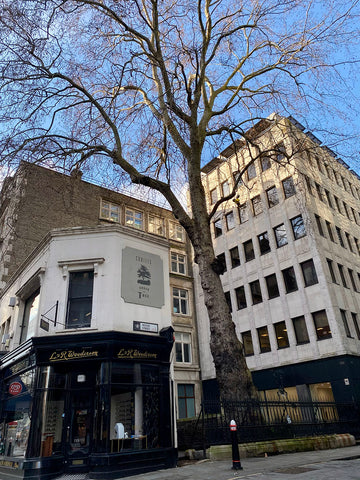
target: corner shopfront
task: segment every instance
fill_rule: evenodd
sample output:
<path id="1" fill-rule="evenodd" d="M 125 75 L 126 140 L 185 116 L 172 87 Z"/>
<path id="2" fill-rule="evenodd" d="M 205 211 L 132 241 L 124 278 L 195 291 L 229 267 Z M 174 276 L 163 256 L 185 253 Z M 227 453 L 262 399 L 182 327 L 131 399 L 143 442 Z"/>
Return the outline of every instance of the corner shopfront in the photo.
<path id="1" fill-rule="evenodd" d="M 64 473 L 74 473 L 89 472 L 90 478 L 115 478 L 176 465 L 176 450 L 174 446 L 172 403 L 169 372 L 169 359 L 173 341 L 170 328 L 163 336 L 155 336 L 116 332 L 86 333 L 32 338 L 1 359 L 2 396 L 0 434 L 0 478 L 4 480 L 18 478 L 49 479 Z"/>

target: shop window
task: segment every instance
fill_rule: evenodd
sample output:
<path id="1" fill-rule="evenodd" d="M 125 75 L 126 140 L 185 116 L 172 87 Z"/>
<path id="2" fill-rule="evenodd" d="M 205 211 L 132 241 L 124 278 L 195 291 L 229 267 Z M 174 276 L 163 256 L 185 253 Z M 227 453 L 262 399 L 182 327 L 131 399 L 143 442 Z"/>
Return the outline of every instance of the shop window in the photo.
<path id="1" fill-rule="evenodd" d="M 193 384 L 178 384 L 178 415 L 179 419 L 184 418 L 190 418 L 195 416 L 195 388 Z"/>
<path id="2" fill-rule="evenodd" d="M 351 334 L 347 318 L 346 313 L 346 311 L 342 309 L 340 309 L 340 311 L 344 327 L 346 335 L 349 338 L 353 338 Z"/>
<path id="3" fill-rule="evenodd" d="M 309 387 L 312 402 L 323 402 L 334 403 L 335 401 L 332 390 L 330 382 L 325 382 L 321 383 L 315 384 L 310 384 Z M 338 420 L 337 410 L 331 406 L 321 406 L 316 413 L 316 418 L 320 421 L 331 421 Z"/>
<path id="4" fill-rule="evenodd" d="M 243 243 L 244 252 L 246 261 L 250 261 L 254 259 L 255 257 L 255 255 L 252 241 L 251 239 Z"/>
<path id="5" fill-rule="evenodd" d="M 143 225 L 143 213 L 139 211 L 128 208 L 126 208 L 125 211 L 125 225 L 134 228 L 141 230 L 143 230 L 144 226 Z"/>
<path id="6" fill-rule="evenodd" d="M 250 180 L 256 177 L 256 169 L 255 162 L 248 166 L 247 171 L 248 180 Z"/>
<path id="7" fill-rule="evenodd" d="M 339 264 L 338 263 L 338 268 L 341 280 L 342 283 L 345 288 L 349 288 L 348 287 L 346 279 L 343 265 Z"/>
<path id="8" fill-rule="evenodd" d="M 178 240 L 176 241 L 184 242 L 185 240 L 185 232 L 182 226 L 176 222 L 170 221 L 169 222 L 169 238 L 173 240 Z"/>
<path id="9" fill-rule="evenodd" d="M 312 259 L 308 259 L 310 260 L 300 263 L 300 265 L 302 270 L 304 281 L 305 287 L 307 287 L 318 283 L 318 280 L 314 264 Z"/>
<path id="10" fill-rule="evenodd" d="M 74 328 L 91 327 L 92 309 L 93 285 L 94 273 L 93 271 L 77 271 L 75 272 L 70 272 L 67 309 L 66 328 Z"/>
<path id="11" fill-rule="evenodd" d="M 151 233 L 162 236 L 165 236 L 165 219 L 161 217 L 153 215 L 149 215 L 148 230 Z"/>
<path id="12" fill-rule="evenodd" d="M 325 238 L 325 236 L 322 226 L 321 222 L 321 218 L 317 215 L 315 213 L 315 218 L 318 230 L 320 235 Z"/>
<path id="13" fill-rule="evenodd" d="M 210 191 L 210 195 L 211 205 L 215 204 L 217 202 L 218 198 L 217 192 L 217 188 L 215 188 Z"/>
<path id="14" fill-rule="evenodd" d="M 112 221 L 113 222 L 119 223 L 120 221 L 120 206 L 111 202 L 101 199 L 100 214 L 100 218 Z"/>
<path id="15" fill-rule="evenodd" d="M 353 322 L 357 337 L 360 341 L 360 329 L 358 320 L 357 315 L 356 313 L 352 312 L 351 313 L 351 314 Z"/>
<path id="16" fill-rule="evenodd" d="M 267 253 L 271 251 L 269 239 L 268 234 L 269 233 L 265 232 L 259 235 L 258 236 L 258 240 L 260 251 L 260 252 L 262 255 Z"/>
<path id="17" fill-rule="evenodd" d="M 234 268 L 240 265 L 240 259 L 238 246 L 235 246 L 229 250 L 231 260 L 231 264 L 232 268 Z"/>
<path id="18" fill-rule="evenodd" d="M 39 309 L 40 290 L 37 290 L 25 300 L 25 305 L 22 323 L 20 327 L 21 330 L 19 343 L 21 343 L 28 339 L 29 337 L 28 333 L 33 331 L 36 323 L 38 319 Z"/>
<path id="19" fill-rule="evenodd" d="M 291 224 L 294 237 L 295 240 L 299 239 L 305 236 L 306 232 L 304 223 L 302 215 L 299 215 L 291 219 Z"/>
<path id="20" fill-rule="evenodd" d="M 271 168 L 271 161 L 270 157 L 266 156 L 262 156 L 260 161 L 261 165 L 261 168 L 263 172 Z"/>
<path id="21" fill-rule="evenodd" d="M 269 208 L 273 207 L 279 203 L 279 199 L 276 187 L 274 186 L 266 190 L 267 199 Z"/>
<path id="22" fill-rule="evenodd" d="M 263 301 L 262 296 L 259 279 L 254 281 L 250 283 L 250 288 L 252 297 L 253 305 L 255 305 L 260 303 Z"/>
<path id="23" fill-rule="evenodd" d="M 268 330 L 267 326 L 265 326 L 257 329 L 258 336 L 260 348 L 260 353 L 264 353 L 272 351 L 271 350 L 270 340 L 269 337 Z"/>
<path id="24" fill-rule="evenodd" d="M 337 282 L 334 269 L 333 266 L 333 262 L 332 260 L 327 258 L 327 262 L 331 278 L 331 279 L 333 283 L 337 283 Z"/>
<path id="25" fill-rule="evenodd" d="M 280 295 L 277 280 L 276 275 L 275 273 L 265 277 L 266 285 L 267 285 L 268 295 L 269 299 L 275 298 L 279 296 Z"/>
<path id="26" fill-rule="evenodd" d="M 312 313 L 312 315 L 316 331 L 318 341 L 319 340 L 321 340 L 331 338 L 332 336 L 325 309 L 320 311 Z"/>
<path id="27" fill-rule="evenodd" d="M 182 275 L 186 275 L 186 255 L 181 254 L 176 252 L 171 252 L 171 272 L 173 273 L 177 273 Z"/>
<path id="28" fill-rule="evenodd" d="M 232 312 L 232 307 L 231 296 L 230 291 L 226 291 L 228 292 L 224 292 L 225 297 L 227 305 L 228 305 L 230 312 Z"/>
<path id="29" fill-rule="evenodd" d="M 251 331 L 246 331 L 241 334 L 242 336 L 242 342 L 245 356 L 250 356 L 254 355 L 254 351 L 253 346 Z"/>
<path id="30" fill-rule="evenodd" d="M 286 199 L 294 195 L 295 195 L 296 192 L 294 182 L 292 177 L 290 177 L 282 181 L 284 195 Z"/>
<path id="31" fill-rule="evenodd" d="M 234 215 L 232 211 L 228 213 L 227 213 L 225 217 L 227 229 L 228 231 L 233 229 L 235 226 L 235 224 Z"/>
<path id="32" fill-rule="evenodd" d="M 276 241 L 277 247 L 279 248 L 287 244 L 288 243 L 285 226 L 286 225 L 282 224 L 274 228 L 274 233 Z"/>
<path id="33" fill-rule="evenodd" d="M 219 219 L 214 222 L 214 230 L 215 238 L 216 238 L 222 235 L 223 232 L 222 227 L 222 221 L 223 220 Z"/>
<path id="34" fill-rule="evenodd" d="M 184 289 L 176 288 L 178 287 L 173 287 L 173 313 L 178 314 L 189 315 L 188 298 L 188 291 Z"/>
<path id="35" fill-rule="evenodd" d="M 262 213 L 263 211 L 262 203 L 260 195 L 258 195 L 251 199 L 254 216 L 256 216 Z"/>
<path id="36" fill-rule="evenodd" d="M 286 325 L 285 321 L 283 321 L 274 324 L 275 332 L 277 340 L 278 348 L 280 349 L 289 347 L 289 342 L 288 338 Z"/>
<path id="37" fill-rule="evenodd" d="M 240 286 L 235 289 L 236 298 L 237 302 L 237 306 L 238 310 L 243 309 L 247 307 L 247 304 L 246 299 L 244 286 Z"/>
<path id="38" fill-rule="evenodd" d="M 299 289 L 298 288 L 294 269 L 293 267 L 289 267 L 289 268 L 282 270 L 283 277 L 286 291 L 286 293 L 290 293 L 295 291 Z"/>
<path id="39" fill-rule="evenodd" d="M 226 181 L 221 184 L 221 186 L 222 196 L 224 197 L 229 195 L 230 193 L 230 186 L 228 181 Z"/>
<path id="40" fill-rule="evenodd" d="M 176 358 L 176 362 L 183 363 L 191 363 L 191 336 L 189 333 L 185 333 L 175 332 L 175 346 Z"/>
<path id="41" fill-rule="evenodd" d="M 239 215 L 240 223 L 244 223 L 249 220 L 249 215 L 247 205 L 245 202 L 244 204 L 240 205 L 239 208 Z"/>
<path id="42" fill-rule="evenodd" d="M 303 344 L 309 343 L 310 342 L 306 325 L 305 317 L 303 316 L 297 316 L 299 317 L 292 318 L 293 325 L 297 342 L 298 345 Z"/>

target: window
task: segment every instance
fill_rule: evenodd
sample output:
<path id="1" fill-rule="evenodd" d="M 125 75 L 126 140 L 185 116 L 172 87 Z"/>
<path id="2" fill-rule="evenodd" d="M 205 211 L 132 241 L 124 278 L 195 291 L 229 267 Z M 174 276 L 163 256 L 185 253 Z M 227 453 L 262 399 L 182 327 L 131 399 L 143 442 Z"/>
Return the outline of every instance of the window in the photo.
<path id="1" fill-rule="evenodd" d="M 276 160 L 280 163 L 285 163 L 282 161 L 286 160 L 286 155 L 285 157 L 286 150 L 284 145 L 282 142 L 280 143 L 274 147 Z"/>
<path id="2" fill-rule="evenodd" d="M 177 273 L 183 275 L 187 274 L 186 273 L 186 255 L 181 254 L 176 252 L 171 252 L 171 272 L 173 273 Z"/>
<path id="3" fill-rule="evenodd" d="M 221 268 L 222 273 L 219 274 L 221 274 L 225 273 L 227 270 L 226 260 L 225 253 L 221 253 L 216 257 L 218 262 L 218 263 Z"/>
<path id="4" fill-rule="evenodd" d="M 341 231 L 339 227 L 335 227 L 337 235 L 340 245 L 344 248 L 345 248 L 345 246 L 342 238 Z"/>
<path id="5" fill-rule="evenodd" d="M 329 237 L 331 241 L 335 243 L 335 240 L 333 235 L 332 228 L 330 222 L 326 221 L 325 221 Z"/>
<path id="6" fill-rule="evenodd" d="M 19 344 L 23 343 L 24 341 L 28 339 L 28 334 L 29 326 L 32 327 L 38 318 L 39 309 L 40 289 L 38 289 L 25 300 L 24 312 L 21 327 L 20 325 L 21 330 Z"/>
<path id="7" fill-rule="evenodd" d="M 330 180 L 332 179 L 331 175 L 331 171 L 330 167 L 326 164 L 325 163 L 325 167 L 326 173 L 327 175 Z"/>
<path id="8" fill-rule="evenodd" d="M 331 338 L 332 336 L 327 317 L 325 309 L 320 311 L 312 313 L 312 315 L 316 331 L 317 337 L 318 340 L 322 340 L 324 339 Z"/>
<path id="9" fill-rule="evenodd" d="M 93 287 L 94 271 L 77 271 L 75 272 L 70 272 L 69 281 L 69 287 L 67 307 L 66 328 L 76 328 L 91 327 L 92 307 Z"/>
<path id="10" fill-rule="evenodd" d="M 304 176 L 307 188 L 310 194 L 313 195 L 312 187 L 310 179 L 305 174 Z"/>
<path id="11" fill-rule="evenodd" d="M 271 161 L 270 157 L 266 156 L 262 156 L 260 161 L 261 165 L 261 168 L 263 172 L 271 168 Z"/>
<path id="12" fill-rule="evenodd" d="M 338 264 L 338 268 L 340 276 L 342 283 L 345 288 L 348 288 L 346 280 L 344 271 L 344 267 L 340 264 Z"/>
<path id="13" fill-rule="evenodd" d="M 195 416 L 195 403 L 194 384 L 178 384 L 178 410 L 179 408 L 178 415 L 179 419 L 184 418 L 190 418 Z"/>
<path id="14" fill-rule="evenodd" d="M 101 199 L 100 216 L 103 219 L 109 220 L 113 222 L 119 223 L 120 221 L 120 206 L 107 201 Z"/>
<path id="15" fill-rule="evenodd" d="M 340 309 L 340 311 L 344 327 L 346 335 L 349 338 L 353 338 L 351 334 L 349 326 L 346 315 L 346 311 L 342 309 Z"/>
<path id="16" fill-rule="evenodd" d="M 343 201 L 343 205 L 345 213 L 348 219 L 351 220 L 348 208 L 346 203 L 344 202 Z"/>
<path id="17" fill-rule="evenodd" d="M 353 290 L 356 292 L 358 291 L 357 286 L 356 284 L 354 275 L 353 270 L 352 270 L 348 268 L 349 277 L 350 279 Z"/>
<path id="18" fill-rule="evenodd" d="M 175 348 L 176 362 L 185 363 L 191 363 L 191 336 L 189 333 L 185 333 L 175 332 Z"/>
<path id="19" fill-rule="evenodd" d="M 253 305 L 257 304 L 262 302 L 262 296 L 261 291 L 260 284 L 259 280 L 254 280 L 256 281 L 250 282 L 250 288 L 252 297 Z"/>
<path id="20" fill-rule="evenodd" d="M 283 189 L 285 198 L 288 198 L 292 196 L 296 193 L 294 182 L 292 177 L 290 177 L 282 181 Z"/>
<path id="21" fill-rule="evenodd" d="M 358 254 L 360 255 L 360 248 L 358 239 L 355 237 L 354 236 L 354 240 L 356 248 Z"/>
<path id="22" fill-rule="evenodd" d="M 324 199 L 321 188 L 319 184 L 315 182 L 315 186 L 318 196 L 320 200 L 320 201 L 325 202 Z"/>
<path id="23" fill-rule="evenodd" d="M 315 214 L 315 218 L 318 230 L 320 235 L 324 237 L 325 239 L 325 235 L 322 227 L 321 220 L 319 216 Z"/>
<path id="24" fill-rule="evenodd" d="M 125 224 L 128 226 L 142 230 L 143 230 L 143 213 L 132 209 L 126 208 L 125 211 Z"/>
<path id="25" fill-rule="evenodd" d="M 165 236 L 165 220 L 161 217 L 153 215 L 149 215 L 149 221 L 148 228 L 149 232 L 157 235 L 164 236 Z"/>
<path id="26" fill-rule="evenodd" d="M 173 313 L 176 314 L 180 314 L 187 315 L 189 314 L 188 301 L 188 291 L 184 289 L 176 288 L 178 287 L 173 287 Z"/>
<path id="27" fill-rule="evenodd" d="M 222 230 L 222 221 L 223 220 L 219 219 L 214 222 L 214 230 L 215 238 L 216 238 L 222 235 L 223 231 Z"/>
<path id="28" fill-rule="evenodd" d="M 269 188 L 266 192 L 269 208 L 271 208 L 278 204 L 279 202 L 279 200 L 277 190 L 275 186 Z"/>
<path id="29" fill-rule="evenodd" d="M 274 233 L 276 241 L 277 246 L 278 248 L 283 246 L 287 244 L 288 243 L 286 233 L 285 225 L 283 224 L 281 224 L 274 228 Z"/>
<path id="30" fill-rule="evenodd" d="M 211 205 L 212 205 L 216 203 L 218 199 L 217 190 L 216 188 L 215 188 L 210 191 L 210 195 Z"/>
<path id="31" fill-rule="evenodd" d="M 328 190 L 324 189 L 327 200 L 328 203 L 331 208 L 333 208 L 332 200 L 331 199 L 330 192 Z"/>
<path id="32" fill-rule="evenodd" d="M 327 258 L 327 262 L 331 278 L 331 279 L 333 283 L 337 283 L 337 282 L 334 269 L 333 266 L 333 262 L 332 260 Z"/>
<path id="33" fill-rule="evenodd" d="M 262 213 L 263 209 L 260 195 L 258 195 L 251 199 L 254 216 L 256 216 Z"/>
<path id="34" fill-rule="evenodd" d="M 237 246 L 236 246 L 229 250 L 231 262 L 232 269 L 240 265 L 240 261 L 239 250 Z"/>
<path id="35" fill-rule="evenodd" d="M 299 316 L 292 319 L 294 329 L 297 343 L 298 345 L 302 344 L 309 343 L 309 338 L 305 320 L 304 316 Z"/>
<path id="36" fill-rule="evenodd" d="M 170 239 L 175 240 L 182 242 L 186 241 L 185 240 L 185 232 L 182 226 L 176 222 L 170 221 L 169 224 L 169 235 Z"/>
<path id="37" fill-rule="evenodd" d="M 254 355 L 253 343 L 252 340 L 251 331 L 247 331 L 242 333 L 242 340 L 244 352 L 245 356 L 249 356 Z"/>
<path id="38" fill-rule="evenodd" d="M 258 240 L 260 251 L 262 255 L 267 253 L 271 250 L 269 241 L 268 234 L 269 233 L 265 232 L 259 235 L 258 236 Z"/>
<path id="39" fill-rule="evenodd" d="M 226 181 L 221 184 L 221 188 L 222 196 L 224 197 L 229 195 L 230 193 L 230 186 L 228 181 Z"/>
<path id="40" fill-rule="evenodd" d="M 246 242 L 243 243 L 244 252 L 246 261 L 250 261 L 254 259 L 255 257 L 255 256 L 252 239 L 251 241 L 251 239 Z"/>
<path id="41" fill-rule="evenodd" d="M 318 283 L 318 280 L 314 264 L 312 259 L 309 260 L 301 263 L 300 264 L 304 280 L 305 287 L 307 287 L 315 284 Z"/>
<path id="42" fill-rule="evenodd" d="M 247 306 L 246 298 L 245 293 L 244 286 L 241 286 L 235 289 L 237 304 L 237 306 L 238 310 L 246 308 Z"/>
<path id="43" fill-rule="evenodd" d="M 299 239 L 305 236 L 306 232 L 304 222 L 301 214 L 298 216 L 291 219 L 291 223 L 294 237 L 295 240 Z"/>
<path id="44" fill-rule="evenodd" d="M 322 172 L 322 168 L 319 157 L 317 156 L 315 156 L 315 160 L 319 171 Z"/>
<path id="45" fill-rule="evenodd" d="M 275 273 L 265 277 L 266 285 L 267 285 L 268 295 L 269 299 L 275 298 L 279 296 L 280 295 L 277 280 L 276 275 Z"/>
<path id="46" fill-rule="evenodd" d="M 298 288 L 294 269 L 293 267 L 289 267 L 289 268 L 282 270 L 282 272 L 284 280 L 285 285 L 286 293 L 290 293 L 295 291 L 299 289 Z"/>
<path id="47" fill-rule="evenodd" d="M 340 206 L 340 203 L 338 197 L 337 198 L 334 194 L 334 198 L 336 206 L 336 207 L 339 213 L 342 213 Z"/>
<path id="48" fill-rule="evenodd" d="M 289 342 L 288 338 L 286 325 L 285 321 L 283 321 L 274 324 L 275 332 L 277 340 L 278 348 L 280 349 L 289 347 Z"/>
<path id="49" fill-rule="evenodd" d="M 248 222 L 249 216 L 247 206 L 247 204 L 245 203 L 239 206 L 239 215 L 240 223 L 245 223 L 247 220 Z"/>
<path id="50" fill-rule="evenodd" d="M 256 177 L 256 167 L 254 161 L 252 164 L 248 166 L 247 171 L 248 180 L 250 180 Z"/>
<path id="51" fill-rule="evenodd" d="M 265 326 L 257 329 L 260 347 L 260 353 L 264 353 L 272 351 L 271 350 L 271 349 L 267 326 Z"/>
<path id="52" fill-rule="evenodd" d="M 241 177 L 240 176 L 240 172 L 238 171 L 234 172 L 233 171 L 233 175 L 234 187 L 243 185 L 243 181 Z"/>
<path id="53" fill-rule="evenodd" d="M 354 253 L 350 237 L 349 233 L 345 232 L 345 236 L 347 241 L 348 247 L 349 245 L 349 250 L 353 253 Z"/>
<path id="54" fill-rule="evenodd" d="M 352 312 L 351 314 L 353 322 L 357 337 L 360 341 L 360 329 L 356 313 Z"/>
<path id="55" fill-rule="evenodd" d="M 229 308 L 230 312 L 232 312 L 232 307 L 231 296 L 230 291 L 226 291 L 228 292 L 224 292 L 226 301 Z"/>
<path id="56" fill-rule="evenodd" d="M 227 229 L 228 231 L 234 228 L 235 227 L 234 216 L 233 212 L 232 211 L 228 213 L 227 213 L 225 217 Z"/>

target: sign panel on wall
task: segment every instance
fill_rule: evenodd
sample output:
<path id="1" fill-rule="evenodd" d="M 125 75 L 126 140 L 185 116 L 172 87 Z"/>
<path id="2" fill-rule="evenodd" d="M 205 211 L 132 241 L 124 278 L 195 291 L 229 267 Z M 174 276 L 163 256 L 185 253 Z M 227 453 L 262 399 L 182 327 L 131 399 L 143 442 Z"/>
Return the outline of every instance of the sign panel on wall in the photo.
<path id="1" fill-rule="evenodd" d="M 163 262 L 160 256 L 129 247 L 123 248 L 122 256 L 121 295 L 125 302 L 160 308 L 164 305 L 164 285 Z"/>

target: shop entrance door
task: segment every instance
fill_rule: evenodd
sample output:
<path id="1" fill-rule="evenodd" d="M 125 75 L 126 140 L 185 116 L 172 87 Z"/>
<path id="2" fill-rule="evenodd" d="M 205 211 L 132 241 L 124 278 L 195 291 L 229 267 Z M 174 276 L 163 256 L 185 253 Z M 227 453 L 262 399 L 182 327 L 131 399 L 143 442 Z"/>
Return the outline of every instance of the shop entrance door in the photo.
<path id="1" fill-rule="evenodd" d="M 80 382 L 85 384 L 83 388 L 79 387 L 78 379 L 82 379 L 88 377 L 89 373 L 85 374 L 75 372 L 70 374 L 72 380 L 76 380 L 77 384 L 72 381 L 69 389 L 67 395 L 63 428 L 65 467 L 65 472 L 85 472 L 89 470 L 88 461 L 91 450 L 91 446 L 94 410 L 94 385 L 92 382 L 92 388 L 85 388 L 88 381 Z"/>

